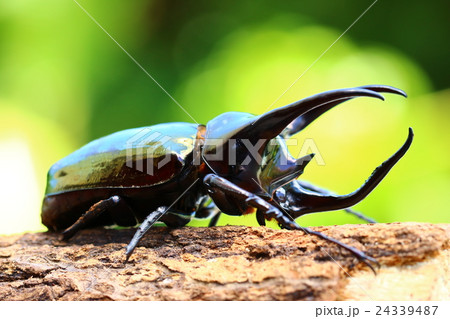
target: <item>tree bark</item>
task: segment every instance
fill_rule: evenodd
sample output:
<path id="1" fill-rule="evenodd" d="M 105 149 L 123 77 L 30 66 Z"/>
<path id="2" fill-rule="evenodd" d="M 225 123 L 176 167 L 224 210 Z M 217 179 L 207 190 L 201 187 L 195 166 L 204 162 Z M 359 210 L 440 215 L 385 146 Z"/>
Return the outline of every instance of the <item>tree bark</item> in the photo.
<path id="1" fill-rule="evenodd" d="M 300 231 L 276 230 L 264 227 L 229 226 L 206 228 L 183 227 L 178 229 L 153 228 L 142 240 L 127 264 L 125 258 L 124 249 L 134 233 L 135 229 L 85 229 L 68 242 L 61 241 L 58 233 L 34 233 L 0 237 L 0 300 L 449 300 L 449 252 L 450 224 L 393 223 L 389 224 L 326 226 L 313 228 L 354 247 L 377 259 L 381 266 L 376 275 L 349 252 L 331 243 Z"/>

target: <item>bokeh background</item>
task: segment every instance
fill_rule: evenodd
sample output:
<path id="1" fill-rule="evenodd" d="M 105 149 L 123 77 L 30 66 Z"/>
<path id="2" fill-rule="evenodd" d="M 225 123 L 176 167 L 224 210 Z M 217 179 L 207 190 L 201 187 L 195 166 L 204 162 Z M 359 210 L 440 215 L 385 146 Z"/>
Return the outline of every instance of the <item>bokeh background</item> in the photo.
<path id="1" fill-rule="evenodd" d="M 45 230 L 40 221 L 40 206 L 45 189 L 46 173 L 51 164 L 91 140 L 123 129 L 174 121 L 193 121 L 119 47 L 89 16 L 86 11 L 177 100 L 197 122 L 202 123 L 225 111 L 245 111 L 257 114 L 322 91 L 368 84 L 389 84 L 405 90 L 409 98 L 387 95 L 385 102 L 363 98 L 348 102 L 328 112 L 298 136 L 299 146 L 290 148 L 293 154 L 298 154 L 305 138 L 314 140 L 326 165 L 310 164 L 302 178 L 340 193 L 348 193 L 359 187 L 377 166 L 399 148 L 406 138 L 409 125 L 414 128 L 416 136 L 411 149 L 375 191 L 355 208 L 382 222 L 406 221 L 449 222 L 450 201 L 449 120 L 450 111 L 449 42 L 450 23 L 448 17 L 449 1 L 407 1 L 367 0 L 253 1 L 245 0 L 215 1 L 155 0 L 151 1 L 49 0 L 0 0 L 0 234 Z M 359 222 L 343 212 L 330 212 L 306 216 L 297 220 L 303 225 L 324 225 Z M 256 224 L 254 215 L 238 218 L 222 218 L 218 224 Z M 340 38 L 343 32 L 372 4 L 371 8 Z M 303 73 L 302 77 L 280 98 L 283 93 Z M 203 221 L 191 225 L 205 225 Z"/>

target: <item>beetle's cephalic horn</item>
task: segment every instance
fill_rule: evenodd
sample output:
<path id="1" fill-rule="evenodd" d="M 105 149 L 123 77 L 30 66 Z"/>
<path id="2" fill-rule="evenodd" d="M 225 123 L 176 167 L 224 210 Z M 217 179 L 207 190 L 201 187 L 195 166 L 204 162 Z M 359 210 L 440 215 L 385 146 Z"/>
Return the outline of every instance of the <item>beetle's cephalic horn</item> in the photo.
<path id="1" fill-rule="evenodd" d="M 323 92 L 295 102 L 290 104 L 273 110 L 256 117 L 252 122 L 245 125 L 241 129 L 234 137 L 239 139 L 240 138 L 251 140 L 253 145 L 259 140 L 265 140 L 266 142 L 261 144 L 258 152 L 262 154 L 269 140 L 281 134 L 286 127 L 292 122 L 299 117 L 327 105 L 333 104 L 336 105 L 351 98 L 360 97 L 372 97 L 384 100 L 384 97 L 378 92 L 364 88 L 357 88 L 348 88 Z"/>
<path id="2" fill-rule="evenodd" d="M 303 114 L 290 123 L 284 130 L 282 134 L 287 137 L 294 135 L 302 130 L 310 124 L 316 119 L 323 114 L 335 106 L 351 99 L 355 97 L 351 97 L 342 99 L 339 100 L 331 101 L 313 109 Z M 380 93 L 389 93 L 401 95 L 405 97 L 407 96 L 405 92 L 399 89 L 390 86 L 378 85 L 368 85 L 359 87 L 360 89 L 364 89 L 369 90 Z"/>
<path id="3" fill-rule="evenodd" d="M 294 120 L 303 114 L 322 106 L 330 103 L 334 103 L 356 97 L 372 97 L 384 100 L 383 96 L 375 91 L 362 88 L 346 88 L 348 89 L 343 89 L 324 92 L 298 101 L 288 105 L 273 110 L 259 116 L 250 124 L 241 131 L 240 135 L 249 138 L 265 139 L 270 140 L 278 135 Z"/>
<path id="4" fill-rule="evenodd" d="M 290 205 L 290 214 L 295 218 L 308 213 L 336 210 L 347 208 L 352 206 L 359 202 L 367 196 L 381 181 L 406 152 L 409 148 L 413 139 L 413 132 L 411 128 L 409 128 L 408 138 L 401 148 L 393 155 L 374 170 L 372 174 L 362 186 L 357 190 L 347 195 L 337 196 L 339 195 L 317 195 L 310 192 L 293 183 L 286 187 L 286 195 Z"/>

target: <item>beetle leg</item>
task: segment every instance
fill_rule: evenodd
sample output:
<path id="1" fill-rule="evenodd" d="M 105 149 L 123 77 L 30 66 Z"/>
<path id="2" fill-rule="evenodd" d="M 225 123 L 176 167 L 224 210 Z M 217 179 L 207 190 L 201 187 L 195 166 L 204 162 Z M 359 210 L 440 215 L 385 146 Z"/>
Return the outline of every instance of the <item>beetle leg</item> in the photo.
<path id="1" fill-rule="evenodd" d="M 260 226 L 266 226 L 265 218 L 264 213 L 264 212 L 258 209 L 256 213 L 256 217 L 257 221 Z"/>
<path id="2" fill-rule="evenodd" d="M 255 208 L 265 215 L 267 211 L 277 211 L 281 217 L 278 218 L 287 218 L 281 216 L 282 214 L 280 210 L 260 197 L 241 188 L 235 184 L 229 181 L 224 178 L 214 174 L 208 174 L 204 179 L 204 184 L 210 196 L 216 204 L 218 204 L 219 209 L 223 206 L 221 211 L 235 215 L 237 213 L 233 210 L 240 210 L 241 215 L 250 207 Z"/>
<path id="3" fill-rule="evenodd" d="M 204 183 L 212 199 L 221 202 L 224 200 L 235 200 L 236 202 L 240 202 L 240 209 L 244 210 L 249 207 L 255 207 L 267 220 L 274 219 L 284 228 L 294 230 L 304 230 L 307 234 L 311 234 L 334 243 L 343 248 L 349 251 L 361 261 L 365 263 L 372 271 L 375 271 L 371 263 L 378 264 L 376 260 L 357 249 L 325 235 L 319 232 L 302 227 L 296 223 L 290 215 L 256 195 L 245 190 L 225 179 L 219 176 L 212 174 L 208 174 L 204 179 Z"/>
<path id="4" fill-rule="evenodd" d="M 128 261 L 136 246 L 145 233 L 157 222 L 159 218 L 164 215 L 167 211 L 167 207 L 166 206 L 162 206 L 158 208 L 154 211 L 155 212 L 150 213 L 138 228 L 132 239 L 126 248 L 126 258 L 125 262 L 127 262 Z"/>
<path id="5" fill-rule="evenodd" d="M 175 228 L 182 227 L 189 223 L 191 221 L 192 217 L 192 216 L 187 214 L 183 214 L 183 212 L 179 211 L 172 211 L 172 208 L 171 210 L 167 212 L 164 216 L 159 219 L 159 221 L 164 223 L 166 225 L 171 228 Z"/>
<path id="6" fill-rule="evenodd" d="M 212 227 L 216 226 L 218 221 L 221 214 L 221 213 L 219 210 L 218 212 L 214 214 L 210 220 L 209 225 L 208 223 L 208 227 Z"/>
<path id="7" fill-rule="evenodd" d="M 375 259 L 367 255 L 363 252 L 353 247 L 339 241 L 320 232 L 314 231 L 306 227 L 302 227 L 297 224 L 295 224 L 298 228 L 295 229 L 301 229 L 305 231 L 306 233 L 314 235 L 327 241 L 328 241 L 332 242 L 345 249 L 349 251 L 361 261 L 365 264 L 376 274 L 376 272 L 371 262 L 379 268 L 380 266 L 379 262 Z"/>
<path id="8" fill-rule="evenodd" d="M 212 218 L 210 220 L 208 226 L 208 227 L 212 227 L 216 226 L 221 214 L 221 212 L 215 204 L 216 203 L 212 202 L 210 204 L 202 208 L 202 209 L 207 211 L 208 212 L 208 216 Z"/>
<path id="9" fill-rule="evenodd" d="M 63 240 L 67 240 L 77 233 L 81 229 L 85 227 L 89 222 L 97 218 L 107 210 L 112 207 L 117 205 L 122 199 L 118 196 L 113 196 L 107 199 L 102 200 L 91 206 L 89 210 L 85 213 L 73 224 L 70 227 L 63 231 L 62 236 L 63 234 Z"/>
<path id="10" fill-rule="evenodd" d="M 292 182 L 300 183 L 298 184 L 305 189 L 321 195 L 335 195 L 334 193 L 328 190 L 321 187 L 319 187 L 308 182 L 301 180 L 296 180 Z M 345 212 L 353 215 L 369 223 L 377 223 L 375 220 L 369 217 L 365 216 L 365 215 L 350 208 L 345 208 L 344 210 Z"/>
<path id="11" fill-rule="evenodd" d="M 198 209 L 196 210 L 194 218 L 198 218 L 203 219 L 210 218 L 210 223 L 209 221 L 208 227 L 211 227 L 216 226 L 218 221 L 221 214 L 221 212 L 217 207 L 213 201 L 209 202 L 210 198 L 206 196 L 199 205 Z"/>

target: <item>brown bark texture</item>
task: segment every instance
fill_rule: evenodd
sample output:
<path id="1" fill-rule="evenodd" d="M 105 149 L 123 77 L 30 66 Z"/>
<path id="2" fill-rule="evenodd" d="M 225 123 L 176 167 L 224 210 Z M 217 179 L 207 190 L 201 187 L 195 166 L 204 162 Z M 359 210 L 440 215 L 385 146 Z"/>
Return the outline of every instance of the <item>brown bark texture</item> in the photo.
<path id="1" fill-rule="evenodd" d="M 150 230 L 137 247 L 129 262 L 125 264 L 125 247 L 133 235 L 135 229 L 85 229 L 67 242 L 60 240 L 60 233 L 33 233 L 0 237 L 0 300 L 449 300 L 449 252 L 450 224 L 394 223 L 388 224 L 326 226 L 313 228 L 354 247 L 377 259 L 381 265 L 376 275 L 350 253 L 336 245 L 300 231 L 278 230 L 262 227 L 229 226 L 205 228 L 184 227 L 177 229 L 158 227 Z"/>

